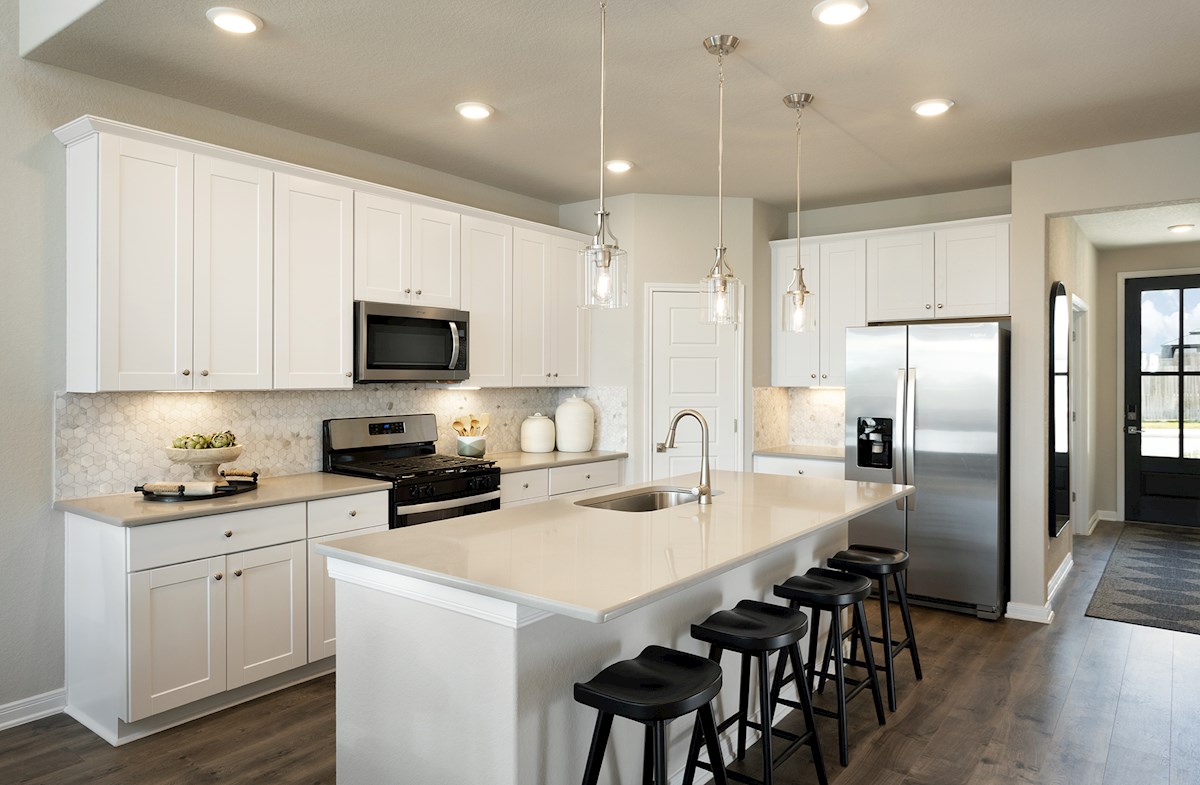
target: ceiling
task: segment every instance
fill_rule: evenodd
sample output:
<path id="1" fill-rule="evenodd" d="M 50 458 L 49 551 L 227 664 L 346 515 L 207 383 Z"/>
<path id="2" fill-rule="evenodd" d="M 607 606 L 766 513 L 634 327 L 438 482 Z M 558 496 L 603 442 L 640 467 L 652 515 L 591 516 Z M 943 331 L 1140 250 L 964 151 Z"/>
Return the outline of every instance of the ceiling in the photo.
<path id="1" fill-rule="evenodd" d="M 1176 204 L 1168 204 L 1099 213 L 1076 215 L 1074 219 L 1093 246 L 1101 250 L 1126 247 L 1200 241 L 1200 201 Z M 1196 228 L 1186 233 L 1172 233 L 1167 230 L 1168 226 L 1192 224 Z"/>
<path id="2" fill-rule="evenodd" d="M 794 206 L 794 115 L 780 100 L 787 92 L 811 91 L 817 98 L 804 117 L 803 195 L 805 209 L 1008 184 L 1011 161 L 1088 147 L 1200 131 L 1200 4 L 1190 0 L 919 0 L 874 0 L 866 16 L 842 28 L 825 27 L 811 18 L 811 0 L 609 0 L 607 157 L 633 160 L 633 172 L 608 178 L 610 193 L 714 194 L 716 189 L 717 71 L 700 42 L 709 34 L 736 33 L 743 42 L 726 64 L 725 194 Z M 29 53 L 30 58 L 386 155 L 558 204 L 595 198 L 598 168 L 599 0 L 245 0 L 244 7 L 266 20 L 264 30 L 246 38 L 220 32 L 205 19 L 205 10 L 216 1 L 101 0 L 100 5 Z M 950 97 L 959 104 L 941 119 L 917 118 L 908 107 L 928 97 Z M 456 102 L 483 100 L 499 110 L 491 120 L 472 124 L 453 113 Z"/>

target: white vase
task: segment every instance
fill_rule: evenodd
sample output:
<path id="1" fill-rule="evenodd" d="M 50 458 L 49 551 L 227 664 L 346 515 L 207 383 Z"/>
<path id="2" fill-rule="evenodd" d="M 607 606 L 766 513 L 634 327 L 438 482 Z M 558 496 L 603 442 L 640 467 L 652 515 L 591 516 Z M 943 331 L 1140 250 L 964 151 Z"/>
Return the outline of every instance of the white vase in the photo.
<path id="1" fill-rule="evenodd" d="M 555 417 L 557 437 L 557 449 L 561 452 L 587 452 L 591 450 L 594 436 L 594 412 L 590 404 L 578 396 L 572 396 L 557 407 Z"/>
<path id="2" fill-rule="evenodd" d="M 522 452 L 543 453 L 554 451 L 555 443 L 555 422 L 539 412 L 524 419 L 520 431 L 520 443 Z"/>

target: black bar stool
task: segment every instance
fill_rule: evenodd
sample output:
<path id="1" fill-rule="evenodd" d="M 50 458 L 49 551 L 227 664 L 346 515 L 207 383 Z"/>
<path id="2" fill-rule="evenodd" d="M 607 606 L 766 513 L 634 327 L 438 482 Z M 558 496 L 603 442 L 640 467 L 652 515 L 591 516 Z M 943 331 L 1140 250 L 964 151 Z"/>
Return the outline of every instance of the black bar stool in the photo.
<path id="1" fill-rule="evenodd" d="M 584 785 L 596 785 L 614 716 L 621 716 L 645 724 L 645 745 L 643 759 L 643 785 L 668 785 L 666 742 L 666 726 L 672 719 L 697 711 L 696 732 L 703 730 L 710 756 L 715 763 L 714 777 L 717 785 L 727 785 L 721 757 L 711 700 L 721 691 L 722 675 L 720 666 L 703 657 L 658 646 L 648 646 L 634 659 L 619 661 L 605 668 L 588 682 L 574 684 L 574 700 L 599 710 L 590 748 L 583 781 Z"/>
<path id="2" fill-rule="evenodd" d="M 709 659 L 718 664 L 725 649 L 741 654 L 741 675 L 738 712 L 717 725 L 718 734 L 737 722 L 737 760 L 745 758 L 747 727 L 762 732 L 762 779 L 755 779 L 739 772 L 726 772 L 727 778 L 755 785 L 773 785 L 773 769 L 804 744 L 810 747 L 820 785 L 827 783 L 810 696 L 803 680 L 796 682 L 807 731 L 797 734 L 771 727 L 774 705 L 768 684 L 769 656 L 779 651 L 781 664 L 789 657 L 795 673 L 805 672 L 798 644 L 808 630 L 808 617 L 800 611 L 753 600 L 742 600 L 731 610 L 720 610 L 701 623 L 692 625 L 691 633 L 694 638 L 711 644 Z M 760 701 L 760 722 L 750 722 L 748 711 L 751 659 L 758 661 Z M 700 730 L 697 726 L 693 733 L 683 784 L 692 785 L 697 766 L 712 771 L 712 764 L 699 761 Z M 786 739 L 790 742 L 777 758 L 772 755 L 772 735 Z"/>
<path id="3" fill-rule="evenodd" d="M 815 675 L 821 675 L 819 691 L 823 691 L 826 679 L 833 678 L 837 694 L 837 711 L 814 707 L 815 713 L 838 719 L 840 761 L 842 766 L 848 766 L 848 748 L 846 703 L 868 687 L 872 694 L 879 724 L 884 725 L 886 720 L 866 625 L 864 601 L 870 592 L 871 582 L 864 577 L 814 566 L 801 576 L 795 576 L 774 587 L 775 595 L 788 600 L 793 610 L 803 606 L 812 609 L 812 629 L 809 640 L 808 690 L 812 692 Z M 861 639 L 864 649 L 866 676 L 860 680 L 845 676 L 845 661 L 841 643 L 847 637 Z M 827 637 L 824 662 L 818 672 L 816 664 L 816 648 L 822 610 L 829 613 L 831 628 Z M 790 680 L 800 678 L 797 673 L 785 678 L 783 667 L 777 667 L 772 688 L 772 698 L 790 706 L 789 701 L 778 698 L 780 688 Z M 840 612 L 847 607 L 854 609 L 851 628 L 843 633 Z M 834 673 L 827 672 L 831 656 L 834 664 Z M 847 683 L 853 688 L 847 693 Z"/>
<path id="4" fill-rule="evenodd" d="M 846 550 L 841 551 L 826 561 L 829 567 L 862 576 L 878 582 L 878 588 L 882 633 L 880 637 L 871 637 L 872 641 L 883 644 L 884 662 L 878 668 L 885 671 L 889 708 L 893 712 L 897 707 L 896 690 L 894 672 L 894 657 L 907 648 L 911 657 L 915 678 L 921 681 L 923 677 L 906 592 L 906 572 L 910 554 L 902 550 L 870 545 L 853 544 Z M 889 594 L 887 579 L 889 574 L 893 579 L 906 637 L 900 641 L 892 639 Z M 852 649 L 852 660 L 855 655 Z"/>

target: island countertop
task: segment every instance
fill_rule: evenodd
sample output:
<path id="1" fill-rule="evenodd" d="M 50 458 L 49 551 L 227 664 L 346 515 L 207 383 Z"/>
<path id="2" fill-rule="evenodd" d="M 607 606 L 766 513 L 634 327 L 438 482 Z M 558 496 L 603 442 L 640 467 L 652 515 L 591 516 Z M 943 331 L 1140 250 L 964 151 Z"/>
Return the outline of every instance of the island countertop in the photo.
<path id="1" fill-rule="evenodd" d="M 591 622 L 605 622 L 753 560 L 773 550 L 913 493 L 910 486 L 722 471 L 714 471 L 712 486 L 719 493 L 707 507 L 691 503 L 652 512 L 634 513 L 591 508 L 574 504 L 578 500 L 611 495 L 614 489 L 591 490 L 538 503 L 319 544 L 318 553 L 339 560 Z M 695 474 L 625 487 L 622 491 L 661 485 L 691 488 Z"/>

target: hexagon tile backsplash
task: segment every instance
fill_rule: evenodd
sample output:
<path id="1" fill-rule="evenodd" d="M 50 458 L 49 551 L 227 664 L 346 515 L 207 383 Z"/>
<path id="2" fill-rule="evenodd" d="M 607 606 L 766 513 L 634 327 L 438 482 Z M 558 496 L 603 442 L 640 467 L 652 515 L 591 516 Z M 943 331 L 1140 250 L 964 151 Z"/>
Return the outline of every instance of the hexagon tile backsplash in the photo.
<path id="1" fill-rule="evenodd" d="M 462 414 L 490 412 L 493 418 L 487 434 L 488 453 L 519 450 L 519 427 L 526 416 L 538 412 L 552 415 L 558 404 L 572 394 L 582 396 L 597 410 L 594 449 L 625 451 L 627 436 L 627 390 L 621 386 L 567 389 L 501 388 L 474 390 L 434 389 L 405 385 L 362 385 L 351 391 L 280 391 L 204 393 L 59 393 L 55 402 L 55 455 L 56 499 L 127 492 L 145 481 L 181 481 L 192 478 L 191 467 L 171 464 L 162 450 L 176 436 L 187 433 L 232 430 L 245 449 L 239 461 L 226 466 L 253 469 L 267 477 L 320 470 L 321 454 L 321 421 L 328 418 L 433 412 L 438 419 L 438 451 L 453 454 L 456 440 L 449 421 Z"/>

